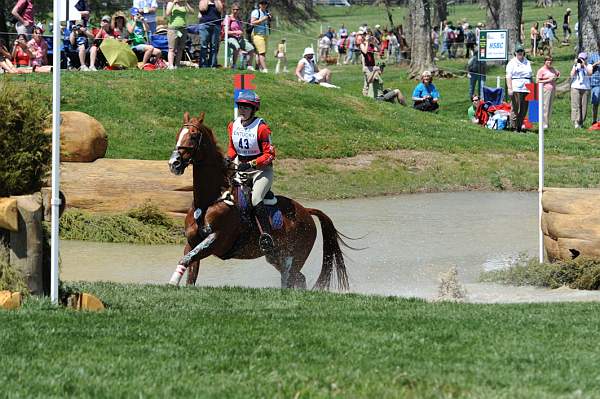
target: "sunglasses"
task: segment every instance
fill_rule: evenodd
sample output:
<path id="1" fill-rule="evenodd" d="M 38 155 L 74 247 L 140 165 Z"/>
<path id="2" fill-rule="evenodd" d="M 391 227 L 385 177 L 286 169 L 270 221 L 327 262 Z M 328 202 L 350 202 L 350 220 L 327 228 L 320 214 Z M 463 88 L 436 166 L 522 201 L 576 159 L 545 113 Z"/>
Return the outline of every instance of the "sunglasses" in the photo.
<path id="1" fill-rule="evenodd" d="M 241 109 L 247 109 L 251 110 L 255 108 L 251 105 L 249 104 L 245 104 L 241 103 L 243 104 L 238 104 L 238 108 Z"/>

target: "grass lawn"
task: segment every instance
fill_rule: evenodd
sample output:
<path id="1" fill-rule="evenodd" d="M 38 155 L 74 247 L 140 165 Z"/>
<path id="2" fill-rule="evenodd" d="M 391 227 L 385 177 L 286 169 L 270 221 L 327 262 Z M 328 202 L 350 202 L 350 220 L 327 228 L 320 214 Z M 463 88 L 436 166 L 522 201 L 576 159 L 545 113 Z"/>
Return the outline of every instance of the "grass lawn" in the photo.
<path id="1" fill-rule="evenodd" d="M 0 312 L 0 350 L 3 368 L 0 378 L 1 390 L 9 397 L 185 397 L 246 398 L 250 397 L 495 398 L 589 398 L 600 396 L 597 361 L 600 351 L 593 343 L 598 329 L 600 304 L 582 303 L 512 305 L 483 305 L 422 302 L 418 300 L 309 292 L 231 288 L 183 288 L 95 283 L 82 285 L 86 290 L 100 296 L 111 307 L 103 313 L 82 313 L 54 308 L 46 302 L 31 299 L 21 311 Z"/>
<path id="2" fill-rule="evenodd" d="M 464 73 L 466 59 L 438 61 L 438 66 L 456 74 L 454 78 L 434 81 L 442 95 L 442 108 L 437 114 L 420 113 L 412 109 L 376 102 L 361 95 L 362 74 L 359 66 L 333 66 L 334 80 L 342 89 L 332 90 L 297 83 L 292 75 L 257 74 L 255 81 L 263 101 L 261 114 L 272 126 L 279 159 L 290 160 L 277 168 L 279 188 L 292 195 L 318 199 L 423 191 L 474 189 L 507 189 L 530 190 L 537 186 L 537 133 L 522 134 L 491 131 L 469 123 L 465 113 L 469 105 L 467 80 Z M 64 73 L 62 86 L 63 109 L 83 111 L 97 118 L 106 128 L 109 136 L 108 158 L 168 159 L 184 111 L 207 113 L 206 123 L 215 129 L 221 143 L 226 143 L 226 123 L 232 118 L 233 70 L 182 70 L 173 71 L 103 71 L 95 73 Z M 569 120 L 569 94 L 556 98 L 550 129 L 546 134 L 546 185 L 596 187 L 600 181 L 600 156 L 599 135 L 585 130 L 573 130 Z M 317 37 L 321 24 L 339 27 L 343 22 L 350 30 L 362 22 L 386 24 L 387 18 L 382 7 L 321 7 L 322 20 L 307 25 L 306 30 L 287 35 L 291 67 L 308 42 L 304 38 Z M 384 76 L 386 87 L 399 88 L 409 98 L 416 82 L 407 78 L 405 67 L 389 65 Z M 537 9 L 528 1 L 524 12 L 526 29 L 533 20 L 542 20 L 550 11 L 558 20 L 566 6 L 576 9 L 574 2 L 563 3 L 563 8 Z M 341 159 L 375 152 L 374 161 L 357 168 L 334 168 L 331 159 Z M 484 20 L 484 11 L 473 5 L 462 5 L 455 8 L 450 18 L 456 20 L 465 17 L 473 23 Z M 35 74 L 10 78 L 38 88 L 49 95 L 51 76 Z M 567 77 L 573 56 L 571 47 L 556 47 L 555 56 L 558 69 Z M 490 69 L 489 80 L 495 85 L 495 76 L 504 76 L 503 67 L 497 66 Z M 405 8 L 394 8 L 394 20 L 401 22 Z M 405 151 L 407 156 L 400 158 L 381 151 Z M 535 71 L 542 65 L 541 57 L 533 59 Z M 275 43 L 283 33 L 275 30 L 271 42 Z M 314 179 L 305 185 L 300 181 L 307 174 Z M 337 190 L 319 190 L 319 187 L 330 187 L 334 182 Z M 350 164 L 361 161 L 349 159 Z"/>

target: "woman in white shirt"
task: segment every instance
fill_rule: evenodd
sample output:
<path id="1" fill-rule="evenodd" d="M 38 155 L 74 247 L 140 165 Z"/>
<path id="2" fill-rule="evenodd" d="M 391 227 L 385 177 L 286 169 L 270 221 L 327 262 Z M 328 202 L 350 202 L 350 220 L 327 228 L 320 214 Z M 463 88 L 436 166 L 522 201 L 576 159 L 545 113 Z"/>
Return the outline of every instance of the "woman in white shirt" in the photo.
<path id="1" fill-rule="evenodd" d="M 308 83 L 313 83 L 317 84 L 322 83 L 329 83 L 331 78 L 331 71 L 326 68 L 320 71 L 314 61 L 314 50 L 309 47 L 304 49 L 303 57 L 299 61 L 295 73 L 299 80 Z"/>
<path id="2" fill-rule="evenodd" d="M 571 70 L 570 75 L 571 79 L 572 79 L 570 92 L 571 96 L 571 119 L 576 129 L 581 128 L 586 118 L 587 110 L 587 106 L 589 99 L 589 95 L 591 88 L 591 82 L 590 77 L 592 74 L 593 70 L 592 66 L 587 64 L 587 53 L 580 52 Z"/>
<path id="3" fill-rule="evenodd" d="M 523 47 L 519 42 L 515 47 L 515 57 L 510 60 L 506 67 L 506 77 L 508 94 L 511 98 L 511 111 L 510 120 L 512 129 L 521 132 L 524 119 L 527 113 L 527 102 L 525 99 L 529 91 L 525 85 L 531 82 L 532 72 L 531 64 L 525 57 L 525 52 Z"/>

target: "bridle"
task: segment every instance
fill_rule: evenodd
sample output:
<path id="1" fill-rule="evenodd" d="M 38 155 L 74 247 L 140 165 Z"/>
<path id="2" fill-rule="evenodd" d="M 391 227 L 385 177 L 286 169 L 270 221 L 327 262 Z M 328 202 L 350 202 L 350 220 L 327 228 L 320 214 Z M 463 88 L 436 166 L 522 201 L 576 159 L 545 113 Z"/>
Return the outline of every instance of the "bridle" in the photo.
<path id="1" fill-rule="evenodd" d="M 191 132 L 191 139 L 193 143 L 193 146 L 177 146 L 176 144 L 175 150 L 178 154 L 180 149 L 188 150 L 193 153 L 197 151 L 202 141 L 203 134 L 201 132 L 200 125 L 190 122 L 186 122 L 180 130 L 180 133 L 186 128 L 191 131 L 190 127 L 195 129 L 195 132 L 192 134 Z M 181 161 L 184 168 L 193 163 L 193 155 L 189 159 L 185 160 L 182 157 Z M 199 137 L 197 136 L 199 133 Z"/>

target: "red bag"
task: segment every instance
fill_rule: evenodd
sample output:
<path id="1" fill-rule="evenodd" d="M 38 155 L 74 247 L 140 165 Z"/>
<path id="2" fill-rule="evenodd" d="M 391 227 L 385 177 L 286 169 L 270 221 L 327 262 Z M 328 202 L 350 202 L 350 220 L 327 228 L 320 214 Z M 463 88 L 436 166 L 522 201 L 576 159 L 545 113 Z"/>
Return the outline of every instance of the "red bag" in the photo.
<path id="1" fill-rule="evenodd" d="M 588 130 L 591 131 L 595 131 L 599 130 L 600 132 L 600 122 L 597 122 L 591 126 L 590 127 Z"/>

